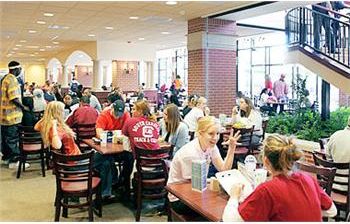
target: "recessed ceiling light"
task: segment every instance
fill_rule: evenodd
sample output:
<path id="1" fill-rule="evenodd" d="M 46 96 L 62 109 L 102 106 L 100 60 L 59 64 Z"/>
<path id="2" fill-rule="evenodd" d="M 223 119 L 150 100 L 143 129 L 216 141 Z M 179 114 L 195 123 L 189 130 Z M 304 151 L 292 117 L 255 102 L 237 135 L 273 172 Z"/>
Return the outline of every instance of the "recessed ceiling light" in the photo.
<path id="1" fill-rule="evenodd" d="M 108 26 L 104 28 L 108 30 L 113 30 L 115 28 L 113 27 Z"/>
<path id="2" fill-rule="evenodd" d="M 31 58 L 32 57 L 36 56 L 34 54 L 30 54 Z"/>
<path id="3" fill-rule="evenodd" d="M 17 47 L 21 47 L 23 45 L 19 44 L 14 45 Z"/>
<path id="4" fill-rule="evenodd" d="M 47 17 L 53 17 L 55 15 L 52 13 L 44 13 L 43 15 Z"/>
<path id="5" fill-rule="evenodd" d="M 40 24 L 46 24 L 46 22 L 44 21 L 38 21 L 35 23 Z"/>
<path id="6" fill-rule="evenodd" d="M 14 48 L 11 50 L 18 50 L 18 48 Z"/>
<path id="7" fill-rule="evenodd" d="M 37 55 L 40 53 L 36 52 L 33 54 Z"/>
<path id="8" fill-rule="evenodd" d="M 95 37 L 95 34 L 88 34 L 89 37 Z"/>
<path id="9" fill-rule="evenodd" d="M 45 49 L 41 48 L 43 49 L 39 49 L 39 51 L 45 51 Z"/>
<path id="10" fill-rule="evenodd" d="M 145 38 L 138 38 L 138 40 L 143 41 L 141 40 L 145 40 Z"/>
<path id="11" fill-rule="evenodd" d="M 129 18 L 129 19 L 134 20 L 136 20 L 140 18 L 136 16 L 132 16 L 130 17 Z"/>
<path id="12" fill-rule="evenodd" d="M 19 42 L 22 43 L 26 43 L 28 41 L 24 40 L 20 40 Z"/>
<path id="13" fill-rule="evenodd" d="M 71 27 L 67 26 L 63 26 L 62 29 L 69 29 Z"/>
<path id="14" fill-rule="evenodd" d="M 35 30 L 29 30 L 28 32 L 33 34 L 34 33 L 38 32 Z"/>
<path id="15" fill-rule="evenodd" d="M 56 44 L 59 44 L 59 42 L 55 41 L 51 43 L 58 45 Z"/>
<path id="16" fill-rule="evenodd" d="M 34 49 L 38 49 L 39 47 L 40 46 L 32 45 L 30 46 L 25 46 L 28 48 Z"/>
<path id="17" fill-rule="evenodd" d="M 166 4 L 169 5 L 176 5 L 177 3 L 177 1 L 167 1 Z"/>
<path id="18" fill-rule="evenodd" d="M 169 32 L 161 32 L 161 34 L 167 35 L 171 33 Z"/>
<path id="19" fill-rule="evenodd" d="M 48 48 L 53 48 L 51 46 L 47 45 L 47 46 L 44 47 Z"/>

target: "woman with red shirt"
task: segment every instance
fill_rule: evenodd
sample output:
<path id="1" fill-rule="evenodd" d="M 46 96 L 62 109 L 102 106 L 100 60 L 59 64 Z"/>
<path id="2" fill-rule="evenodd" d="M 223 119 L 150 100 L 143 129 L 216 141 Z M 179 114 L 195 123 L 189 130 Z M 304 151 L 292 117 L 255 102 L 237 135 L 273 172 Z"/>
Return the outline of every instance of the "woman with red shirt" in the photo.
<path id="1" fill-rule="evenodd" d="M 302 172 L 292 172 L 293 163 L 298 160 L 303 156 L 302 152 L 296 149 L 296 145 L 288 138 L 276 134 L 270 136 L 264 141 L 263 160 L 265 168 L 272 173 L 272 180 L 266 182 L 261 184 L 239 205 L 238 200 L 240 198 L 243 186 L 240 184 L 236 184 L 232 187 L 229 200 L 224 211 L 223 217 L 223 221 L 261 221 L 294 221 L 321 222 L 323 216 L 330 217 L 337 215 L 337 211 L 332 200 L 319 185 L 316 179 Z"/>
<path id="2" fill-rule="evenodd" d="M 43 117 L 35 126 L 34 129 L 41 132 L 42 140 L 43 138 L 44 145 L 51 147 L 52 150 L 56 150 L 61 149 L 65 154 L 70 155 L 77 155 L 81 154 L 79 149 L 74 140 L 75 134 L 64 121 L 64 103 L 57 101 L 53 101 L 48 104 Z M 109 156 L 105 156 L 95 152 L 94 159 L 94 168 L 99 172 L 101 180 L 102 188 L 102 195 L 105 199 L 112 196 L 112 187 L 113 177 L 114 177 L 112 168 L 113 164 L 113 159 Z"/>

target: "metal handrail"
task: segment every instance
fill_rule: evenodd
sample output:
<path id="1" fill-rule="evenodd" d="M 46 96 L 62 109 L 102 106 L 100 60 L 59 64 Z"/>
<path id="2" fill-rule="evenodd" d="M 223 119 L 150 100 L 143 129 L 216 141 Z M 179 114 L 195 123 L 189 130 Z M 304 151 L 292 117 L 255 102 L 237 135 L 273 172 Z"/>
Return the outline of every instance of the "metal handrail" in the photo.
<path id="1" fill-rule="evenodd" d="M 289 11 L 286 16 L 286 33 L 289 46 L 298 46 L 312 50 L 316 53 L 328 58 L 350 69 L 350 59 L 348 54 L 350 47 L 349 41 L 350 23 L 341 20 L 328 15 L 305 7 L 298 7 Z M 316 7 L 321 8 L 330 12 L 335 13 L 333 11 L 321 6 L 316 5 Z M 350 17 L 340 14 L 344 18 L 350 19 Z"/>

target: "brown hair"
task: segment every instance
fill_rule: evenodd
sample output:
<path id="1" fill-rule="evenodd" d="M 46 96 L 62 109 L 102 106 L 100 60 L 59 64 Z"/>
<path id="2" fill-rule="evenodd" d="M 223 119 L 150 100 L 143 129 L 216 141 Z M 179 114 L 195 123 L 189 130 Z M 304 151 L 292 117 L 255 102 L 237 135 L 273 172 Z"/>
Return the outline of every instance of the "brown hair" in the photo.
<path id="1" fill-rule="evenodd" d="M 155 116 L 151 114 L 150 107 L 147 101 L 145 100 L 137 100 L 139 101 L 135 102 L 134 106 L 136 111 L 137 111 L 143 115 L 143 116 L 147 117 L 147 119 L 151 121 L 155 121 L 156 123 L 156 118 Z"/>
<path id="2" fill-rule="evenodd" d="M 181 120 L 182 120 L 180 113 L 177 106 L 174 104 L 168 104 L 165 109 L 167 113 L 167 117 L 168 117 L 166 124 L 166 129 L 168 133 L 175 134 L 179 125 Z"/>
<path id="3" fill-rule="evenodd" d="M 250 114 L 253 109 L 254 111 L 254 106 L 250 98 L 244 96 L 240 98 L 243 99 L 248 106 L 247 109 L 247 111 L 240 110 L 241 114 L 241 117 L 249 117 Z"/>
<path id="4" fill-rule="evenodd" d="M 268 159 L 272 166 L 275 171 L 281 171 L 285 175 L 291 170 L 293 166 L 295 161 L 299 160 L 303 155 L 301 151 L 297 149 L 292 138 L 285 137 L 277 134 L 269 135 L 264 142 L 264 148 L 263 152 L 265 157 Z"/>

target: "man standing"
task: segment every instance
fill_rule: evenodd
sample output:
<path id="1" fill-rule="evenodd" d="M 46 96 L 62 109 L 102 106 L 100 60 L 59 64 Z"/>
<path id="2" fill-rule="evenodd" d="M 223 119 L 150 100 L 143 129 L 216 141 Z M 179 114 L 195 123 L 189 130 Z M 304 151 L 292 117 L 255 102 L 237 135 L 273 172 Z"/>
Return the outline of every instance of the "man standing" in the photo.
<path id="1" fill-rule="evenodd" d="M 99 101 L 96 96 L 92 95 L 90 88 L 85 88 L 84 92 L 83 90 L 83 95 L 88 96 L 90 99 L 90 105 L 91 107 L 96 109 L 99 112 L 101 112 L 102 109 L 100 104 Z"/>
<path id="2" fill-rule="evenodd" d="M 16 165 L 18 165 L 19 153 L 19 141 L 18 126 L 21 122 L 23 115 L 22 110 L 28 110 L 28 108 L 21 103 L 21 88 L 18 82 L 17 78 L 21 73 L 21 65 L 16 61 L 11 61 L 8 65 L 9 70 L 9 74 L 5 75 L 1 80 L 0 105 L 0 114 L 1 136 L 2 140 L 1 143 L 2 153 L 3 155 L 2 160 L 6 163 L 8 163 L 10 169 L 16 168 Z M 29 163 L 25 165 L 29 168 Z"/>
<path id="3" fill-rule="evenodd" d="M 275 82 L 273 86 L 273 91 L 274 95 L 277 99 L 278 102 L 280 106 L 280 113 L 283 112 L 284 108 L 284 104 L 287 100 L 288 88 L 287 84 L 285 82 L 285 74 L 281 74 L 280 79 L 276 81 Z M 274 111 L 278 110 L 277 109 L 278 104 L 274 104 Z"/>

